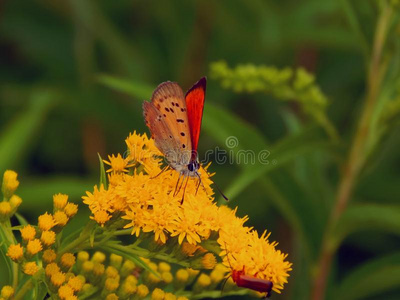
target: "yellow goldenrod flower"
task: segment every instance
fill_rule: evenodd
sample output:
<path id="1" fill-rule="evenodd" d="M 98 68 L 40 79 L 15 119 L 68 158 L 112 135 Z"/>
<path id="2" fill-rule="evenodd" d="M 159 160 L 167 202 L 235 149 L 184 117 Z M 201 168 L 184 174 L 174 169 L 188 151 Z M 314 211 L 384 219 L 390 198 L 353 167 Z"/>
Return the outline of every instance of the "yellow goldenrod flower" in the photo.
<path id="1" fill-rule="evenodd" d="M 2 188 L 2 192 L 5 198 L 9 198 L 13 195 L 19 184 L 19 180 L 18 182 L 17 177 L 18 176 L 16 172 L 11 170 L 6 170 L 4 173 L 3 177 Z"/>
<path id="2" fill-rule="evenodd" d="M 7 201 L 4 201 L 0 202 L 0 220 L 4 220 L 9 218 L 11 215 L 12 207 L 11 209 L 11 204 Z"/>
<path id="3" fill-rule="evenodd" d="M 38 227 L 41 229 L 39 230 L 45 231 L 49 230 L 55 226 L 56 225 L 54 219 L 52 215 L 47 213 L 44 214 L 39 216 L 38 219 Z"/>
<path id="4" fill-rule="evenodd" d="M 36 239 L 28 241 L 28 243 L 26 247 L 27 253 L 31 256 L 35 255 L 43 249 L 41 242 L 39 239 Z"/>
<path id="5" fill-rule="evenodd" d="M 103 264 L 96 262 L 95 262 L 93 266 L 93 274 L 98 277 L 102 276 L 104 274 L 105 270 L 105 266 Z M 117 277 L 116 275 L 115 277 Z"/>
<path id="6" fill-rule="evenodd" d="M 75 295 L 69 295 L 71 296 L 67 296 L 65 300 L 78 300 L 79 298 Z"/>
<path id="7" fill-rule="evenodd" d="M 164 300 L 176 300 L 177 298 L 174 294 L 170 293 L 165 293 Z"/>
<path id="8" fill-rule="evenodd" d="M 134 294 L 137 290 L 137 288 L 136 283 L 134 283 L 129 280 L 125 280 L 121 286 L 121 288 L 120 290 L 122 295 L 120 296 L 123 298 L 129 298 L 129 296 Z"/>
<path id="9" fill-rule="evenodd" d="M 19 243 L 15 245 L 10 245 L 7 252 L 7 256 L 9 256 L 12 260 L 16 262 L 22 258 L 23 254 L 23 249 L 22 247 Z"/>
<path id="10" fill-rule="evenodd" d="M 67 215 L 64 211 L 56 211 L 53 216 L 55 222 L 59 227 L 63 227 L 68 223 L 69 219 Z"/>
<path id="11" fill-rule="evenodd" d="M 76 260 L 74 254 L 70 253 L 64 253 L 61 257 L 60 262 L 61 266 L 65 268 L 65 269 L 69 269 L 75 264 Z"/>
<path id="12" fill-rule="evenodd" d="M 181 296 L 176 299 L 178 300 L 190 300 L 188 298 L 184 296 Z"/>
<path id="13" fill-rule="evenodd" d="M 198 245 L 194 245 L 190 244 L 187 242 L 183 242 L 180 249 L 181 249 L 182 253 L 186 255 L 187 256 L 193 256 L 195 252 L 199 249 L 199 247 Z"/>
<path id="14" fill-rule="evenodd" d="M 161 272 L 168 272 L 172 269 L 171 268 L 170 264 L 169 264 L 165 262 L 160 262 L 158 265 L 158 270 Z"/>
<path id="15" fill-rule="evenodd" d="M 56 263 L 52 262 L 53 263 L 49 263 L 45 268 L 45 273 L 47 277 L 51 277 L 54 274 L 58 272 L 60 272 L 60 268 L 59 267 Z"/>
<path id="16" fill-rule="evenodd" d="M 43 252 L 42 260 L 47 264 L 54 262 L 56 259 L 56 254 L 53 249 L 48 249 Z"/>
<path id="17" fill-rule="evenodd" d="M 207 287 L 211 284 L 211 280 L 210 276 L 206 275 L 207 274 L 201 273 L 195 284 L 195 286 L 199 287 L 200 289 L 201 290 Z"/>
<path id="18" fill-rule="evenodd" d="M 55 243 L 55 241 L 56 235 L 54 231 L 48 230 L 50 231 L 42 231 L 41 237 L 40 239 L 43 244 L 44 245 L 48 247 Z"/>
<path id="19" fill-rule="evenodd" d="M 154 274 L 149 272 L 147 275 L 147 277 L 145 279 L 145 283 L 147 283 L 150 285 L 148 286 L 153 286 L 157 284 L 162 280 Z"/>
<path id="20" fill-rule="evenodd" d="M 87 274 L 92 272 L 94 267 L 94 263 L 91 261 L 85 261 L 82 265 L 82 271 Z"/>
<path id="21" fill-rule="evenodd" d="M 94 220 L 99 224 L 102 226 L 104 226 L 104 225 L 107 221 L 111 219 L 111 215 L 105 211 L 104 210 L 101 210 L 94 212 L 93 218 L 92 215 L 90 218 Z"/>
<path id="22" fill-rule="evenodd" d="M 79 251 L 81 252 L 78 252 L 77 256 L 77 260 L 78 264 L 81 263 L 82 263 L 88 260 L 89 258 L 90 257 L 88 252 L 84 251 Z"/>
<path id="23" fill-rule="evenodd" d="M 108 300 L 117 300 L 120 298 L 114 293 L 110 293 L 112 294 L 108 294 L 105 299 Z"/>
<path id="24" fill-rule="evenodd" d="M 39 268 L 36 263 L 37 262 L 28 262 L 24 264 L 23 268 L 23 272 L 28 275 L 32 275 L 36 274 L 36 273 L 39 269 Z"/>
<path id="25" fill-rule="evenodd" d="M 128 172 L 127 168 L 134 166 L 126 159 L 122 158 L 121 154 L 116 155 L 118 156 L 110 155 L 108 157 L 109 161 L 103 160 L 104 163 L 110 166 L 112 167 L 106 171 L 108 172 L 113 172 L 117 173 Z"/>
<path id="26" fill-rule="evenodd" d="M 180 269 L 176 272 L 175 277 L 178 282 L 186 283 L 188 281 L 189 277 L 189 272 L 185 269 Z"/>
<path id="27" fill-rule="evenodd" d="M 20 229 L 21 236 L 23 240 L 27 241 L 32 240 L 34 239 L 36 235 L 36 231 L 34 227 L 30 225 L 27 225 Z"/>
<path id="28" fill-rule="evenodd" d="M 125 280 L 125 281 L 130 283 L 134 285 L 137 285 L 138 281 L 138 280 L 134 275 L 130 275 L 126 277 Z"/>
<path id="29" fill-rule="evenodd" d="M 108 266 L 106 269 L 106 276 L 109 278 L 117 278 L 115 277 L 119 276 L 119 274 L 118 270 L 114 267 L 112 266 Z"/>
<path id="30" fill-rule="evenodd" d="M 162 272 L 161 275 L 162 281 L 167 284 L 171 283 L 173 281 L 173 277 L 172 273 L 168 272 Z"/>
<path id="31" fill-rule="evenodd" d="M 64 273 L 60 272 L 56 272 L 51 275 L 51 282 L 55 287 L 59 287 L 60 286 L 66 281 L 66 277 Z"/>
<path id="32" fill-rule="evenodd" d="M 137 288 L 137 290 L 136 295 L 140 298 L 144 298 L 149 294 L 149 290 L 147 286 L 143 284 L 140 284 Z"/>
<path id="33" fill-rule="evenodd" d="M 151 299 L 154 300 L 163 300 L 165 295 L 165 292 L 162 290 L 158 288 L 155 288 L 152 293 L 151 295 Z"/>
<path id="34" fill-rule="evenodd" d="M 78 205 L 73 203 L 69 203 L 71 202 L 67 203 L 67 204 L 64 209 L 65 214 L 70 218 L 71 218 L 76 215 L 76 214 L 78 211 Z"/>
<path id="35" fill-rule="evenodd" d="M 113 254 L 111 254 L 110 257 L 110 265 L 114 267 L 119 270 L 121 267 L 123 259 L 123 257 L 119 255 Z"/>
<path id="36" fill-rule="evenodd" d="M 9 286 L 10 285 L 5 285 L 1 290 L 1 294 L 0 294 L 3 298 L 7 299 L 11 298 L 14 294 L 14 290 L 13 287 Z"/>
<path id="37" fill-rule="evenodd" d="M 112 292 L 118 289 L 119 285 L 119 278 L 112 278 L 110 277 L 106 279 L 105 283 L 105 287 L 107 291 Z"/>
<path id="38" fill-rule="evenodd" d="M 68 195 L 59 193 L 60 194 L 55 194 L 53 197 L 53 205 L 56 211 L 57 210 L 63 210 L 67 204 L 68 202 Z"/>
<path id="39" fill-rule="evenodd" d="M 120 271 L 121 277 L 126 277 L 130 274 L 131 274 L 133 270 L 134 270 L 136 266 L 135 263 L 130 260 L 125 260 L 122 266 Z"/>
<path id="40" fill-rule="evenodd" d="M 217 284 L 222 281 L 225 277 L 225 273 L 220 271 L 221 270 L 215 269 L 210 273 L 210 275 L 211 281 L 215 284 Z"/>
<path id="41" fill-rule="evenodd" d="M 73 296 L 74 295 L 74 291 L 73 290 L 69 285 L 65 284 L 58 289 L 58 295 L 61 299 L 65 300 L 69 297 Z"/>
<path id="42" fill-rule="evenodd" d="M 15 212 L 20 205 L 21 205 L 22 201 L 21 197 L 18 196 L 14 194 L 15 195 L 12 195 L 9 201 L 13 212 Z"/>
<path id="43" fill-rule="evenodd" d="M 205 269 L 214 269 L 214 268 L 216 265 L 217 261 L 215 255 L 211 253 L 206 253 L 202 258 L 202 264 Z"/>
<path id="44" fill-rule="evenodd" d="M 106 260 L 106 256 L 103 252 L 97 251 L 93 254 L 93 255 L 91 259 L 94 262 L 102 263 Z"/>
<path id="45" fill-rule="evenodd" d="M 82 290 L 83 286 L 85 283 L 85 277 L 81 275 L 77 275 L 79 276 L 72 277 L 68 279 L 68 285 L 76 292 L 78 292 Z"/>

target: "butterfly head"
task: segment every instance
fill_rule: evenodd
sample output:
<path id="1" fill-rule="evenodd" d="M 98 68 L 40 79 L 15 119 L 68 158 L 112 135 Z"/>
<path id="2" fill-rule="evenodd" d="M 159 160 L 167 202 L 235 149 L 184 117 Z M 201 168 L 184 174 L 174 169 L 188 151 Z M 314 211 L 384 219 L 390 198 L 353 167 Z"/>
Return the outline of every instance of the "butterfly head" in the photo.
<path id="1" fill-rule="evenodd" d="M 187 175 L 193 177 L 198 176 L 198 171 L 200 167 L 198 160 L 191 160 L 187 166 Z"/>

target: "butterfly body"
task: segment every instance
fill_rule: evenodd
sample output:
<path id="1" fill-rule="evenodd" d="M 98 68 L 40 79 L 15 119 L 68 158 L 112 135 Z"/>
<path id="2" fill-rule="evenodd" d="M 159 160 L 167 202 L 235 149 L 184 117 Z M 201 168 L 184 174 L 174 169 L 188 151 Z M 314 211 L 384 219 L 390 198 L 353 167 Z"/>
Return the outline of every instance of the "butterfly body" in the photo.
<path id="1" fill-rule="evenodd" d="M 145 101 L 143 104 L 143 111 L 146 124 L 149 128 L 156 145 L 166 158 L 169 166 L 179 172 L 180 176 L 187 177 L 196 177 L 200 179 L 200 175 L 199 171 L 200 166 L 197 154 L 197 148 L 199 137 L 205 97 L 206 81 L 205 77 L 201 79 L 184 95 L 182 90 L 177 83 L 168 81 L 160 84 L 154 91 L 150 102 Z"/>
<path id="2" fill-rule="evenodd" d="M 273 284 L 272 282 L 268 280 L 262 279 L 247 275 L 244 274 L 244 270 L 240 271 L 236 270 L 232 270 L 232 274 L 231 275 L 233 280 L 236 284 L 238 287 L 242 287 L 254 290 L 255 291 L 263 293 L 266 293 L 265 297 L 268 298 L 270 297 Z"/>

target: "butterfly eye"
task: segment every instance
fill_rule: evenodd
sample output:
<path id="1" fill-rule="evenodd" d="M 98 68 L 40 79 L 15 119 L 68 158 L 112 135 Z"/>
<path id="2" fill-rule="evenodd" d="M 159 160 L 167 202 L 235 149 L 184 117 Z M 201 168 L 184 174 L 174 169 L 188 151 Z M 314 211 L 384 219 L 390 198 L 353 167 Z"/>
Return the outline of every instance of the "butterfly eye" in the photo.
<path id="1" fill-rule="evenodd" d="M 194 168 L 193 162 L 190 162 L 188 165 L 188 170 L 191 172 L 193 172 Z"/>

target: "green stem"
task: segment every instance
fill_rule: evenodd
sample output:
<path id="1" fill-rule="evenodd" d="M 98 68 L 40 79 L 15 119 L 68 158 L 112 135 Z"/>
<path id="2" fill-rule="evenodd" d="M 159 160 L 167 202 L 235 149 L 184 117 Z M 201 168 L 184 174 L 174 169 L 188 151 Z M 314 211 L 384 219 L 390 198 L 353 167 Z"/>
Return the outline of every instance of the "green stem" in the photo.
<path id="1" fill-rule="evenodd" d="M 370 129 L 372 115 L 379 97 L 381 85 L 385 70 L 385 65 L 382 61 L 382 54 L 392 14 L 392 7 L 386 1 L 379 17 L 375 34 L 371 60 L 368 72 L 367 82 L 368 88 L 364 108 L 358 124 L 357 130 L 345 164 L 343 174 L 339 184 L 335 203 L 324 235 L 318 267 L 313 285 L 312 296 L 312 300 L 319 300 L 324 298 L 326 285 L 332 262 L 336 248 L 332 245 L 330 235 L 339 218 L 346 208 L 349 201 L 359 174 L 364 165 L 368 152 L 368 144 L 370 136 Z"/>
<path id="2" fill-rule="evenodd" d="M 88 222 L 77 239 L 73 241 L 62 249 L 61 248 L 58 252 L 58 256 L 60 257 L 63 254 L 70 251 L 75 249 L 79 247 L 80 245 L 88 240 L 93 229 L 96 225 L 97 224 L 93 221 Z M 75 252 L 77 251 L 72 251 Z"/>
<path id="3" fill-rule="evenodd" d="M 31 289 L 32 289 L 33 285 L 33 278 L 29 278 L 24 284 L 18 292 L 15 297 L 14 300 L 20 300 L 24 299 L 25 294 Z"/>
<path id="4" fill-rule="evenodd" d="M 16 240 L 15 237 L 12 232 L 11 224 L 9 219 L 4 222 L 1 223 L 1 224 L 4 229 L 4 231 L 3 231 L 7 240 L 7 245 L 9 246 L 13 244 L 16 244 Z M 12 266 L 13 286 L 14 290 L 17 288 L 18 284 L 18 270 L 19 266 L 18 263 L 12 261 Z"/>

